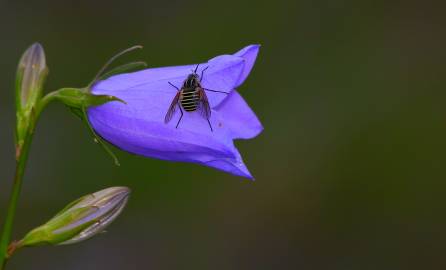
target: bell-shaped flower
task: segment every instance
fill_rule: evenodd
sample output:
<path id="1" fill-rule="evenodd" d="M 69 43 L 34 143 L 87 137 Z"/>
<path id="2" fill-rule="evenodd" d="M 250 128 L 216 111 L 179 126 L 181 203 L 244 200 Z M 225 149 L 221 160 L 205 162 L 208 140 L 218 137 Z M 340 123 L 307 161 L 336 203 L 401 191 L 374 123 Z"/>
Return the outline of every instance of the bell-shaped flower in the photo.
<path id="1" fill-rule="evenodd" d="M 219 169 L 232 174 L 249 178 L 253 178 L 244 163 L 240 154 L 233 143 L 233 139 L 248 139 L 256 136 L 264 129 L 255 114 L 236 90 L 246 79 L 254 65 L 259 49 L 259 45 L 250 45 L 232 55 L 220 55 L 205 63 L 189 65 L 146 69 L 141 71 L 113 76 L 99 82 L 92 86 L 92 94 L 114 96 L 125 102 L 112 102 L 88 108 L 88 117 L 91 125 L 97 134 L 110 143 L 123 150 L 139 155 L 166 160 L 181 162 L 191 162 Z M 205 97 L 196 92 L 195 98 L 199 100 L 196 107 L 187 105 L 189 94 L 179 93 L 184 85 L 190 86 L 191 81 L 185 81 L 195 71 Z M 165 116 L 171 111 L 171 118 Z"/>

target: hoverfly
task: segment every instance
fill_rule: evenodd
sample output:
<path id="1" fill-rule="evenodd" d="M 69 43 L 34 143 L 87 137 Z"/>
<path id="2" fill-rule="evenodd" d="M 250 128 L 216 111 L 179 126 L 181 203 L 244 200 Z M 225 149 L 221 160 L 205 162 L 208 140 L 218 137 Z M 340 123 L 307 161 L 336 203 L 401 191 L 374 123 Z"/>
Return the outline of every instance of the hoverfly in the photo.
<path id="1" fill-rule="evenodd" d="M 180 90 L 177 86 L 168 81 L 170 85 L 177 89 L 177 93 L 174 98 L 169 108 L 165 117 L 165 123 L 167 124 L 172 118 L 175 113 L 177 106 L 180 110 L 181 115 L 176 125 L 176 129 L 183 117 L 183 109 L 187 112 L 193 112 L 199 110 L 203 117 L 205 117 L 208 122 L 210 128 L 213 133 L 213 129 L 209 119 L 210 119 L 211 115 L 211 108 L 205 91 L 215 92 L 220 93 L 229 94 L 226 92 L 208 89 L 201 86 L 201 81 L 203 77 L 204 72 L 209 66 L 203 69 L 201 73 L 201 78 L 197 73 L 199 65 L 198 64 L 194 71 L 186 77 Z"/>

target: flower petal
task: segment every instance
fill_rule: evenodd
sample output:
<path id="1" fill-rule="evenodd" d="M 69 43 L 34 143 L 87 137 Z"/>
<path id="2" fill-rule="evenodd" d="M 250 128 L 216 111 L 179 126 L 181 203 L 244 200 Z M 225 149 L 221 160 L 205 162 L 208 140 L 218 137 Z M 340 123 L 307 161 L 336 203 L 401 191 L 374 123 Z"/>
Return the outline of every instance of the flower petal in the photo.
<path id="1" fill-rule="evenodd" d="M 216 109 L 220 115 L 224 115 L 224 123 L 231 133 L 232 139 L 250 139 L 256 137 L 264 129 L 258 118 L 245 101 L 240 95 L 237 91 L 233 91 Z"/>
<path id="2" fill-rule="evenodd" d="M 183 85 L 184 80 L 193 72 L 197 65 L 191 65 L 148 69 L 132 73 L 124 74 L 113 76 L 106 80 L 97 83 L 93 89 L 93 93 L 98 94 L 103 88 L 107 91 L 121 91 L 125 89 L 127 91 L 153 91 L 164 92 L 172 95 L 172 99 L 177 90 L 169 84 L 169 82 L 179 88 Z M 198 74 L 201 75 L 202 71 L 206 69 L 203 74 L 202 85 L 205 88 L 229 93 L 236 87 L 240 77 L 244 70 L 244 65 L 245 59 L 229 55 L 225 55 L 220 57 L 212 59 L 207 63 L 199 64 Z M 212 107 L 218 106 L 226 97 L 226 94 L 206 91 L 206 94 Z"/>
<path id="3" fill-rule="evenodd" d="M 251 71 L 255 63 L 260 47 L 260 45 L 250 45 L 235 53 L 234 56 L 242 57 L 245 61 L 245 65 L 243 73 L 239 79 L 238 83 L 237 83 L 236 87 L 240 86 L 246 79 Z"/>
<path id="4" fill-rule="evenodd" d="M 151 121 L 150 114 L 142 115 L 139 110 L 134 110 L 134 103 L 123 104 L 118 102 L 111 102 L 100 106 L 92 107 L 88 110 L 89 121 L 99 135 L 110 143 L 125 151 L 144 156 L 166 160 L 197 163 L 222 170 L 230 173 L 249 178 L 253 178 L 243 163 L 239 153 L 229 138 L 227 129 L 219 126 L 217 121 L 221 118 L 216 111 L 215 120 L 211 121 L 215 130 L 211 132 L 205 119 L 199 115 L 192 113 L 182 121 L 180 127 L 176 129 L 158 121 Z M 197 122 L 201 122 L 200 126 Z"/>

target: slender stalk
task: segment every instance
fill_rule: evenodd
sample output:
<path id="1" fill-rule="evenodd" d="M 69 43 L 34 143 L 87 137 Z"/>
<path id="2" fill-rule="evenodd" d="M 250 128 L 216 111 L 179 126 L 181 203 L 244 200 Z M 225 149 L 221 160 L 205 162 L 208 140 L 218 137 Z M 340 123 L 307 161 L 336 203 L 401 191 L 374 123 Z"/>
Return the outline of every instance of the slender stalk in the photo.
<path id="1" fill-rule="evenodd" d="M 29 150 L 31 143 L 33 135 L 33 128 L 31 127 L 26 137 L 23 145 L 17 149 L 16 158 L 16 170 L 8 207 L 6 217 L 4 224 L 0 242 L 0 270 L 4 270 L 7 260 L 7 251 L 8 245 L 10 241 L 13 225 L 15 214 L 20 193 L 27 161 L 28 157 Z"/>
<path id="2" fill-rule="evenodd" d="M 24 140 L 22 144 L 18 143 L 16 145 L 16 167 L 14 179 L 6 215 L 0 240 L 0 270 L 4 270 L 7 262 L 10 256 L 14 252 L 13 248 L 11 253 L 8 253 L 8 247 L 10 243 L 15 214 L 21 189 L 29 152 L 33 137 L 35 127 L 38 119 L 43 109 L 53 100 L 51 95 L 47 98 L 43 98 L 32 111 Z"/>

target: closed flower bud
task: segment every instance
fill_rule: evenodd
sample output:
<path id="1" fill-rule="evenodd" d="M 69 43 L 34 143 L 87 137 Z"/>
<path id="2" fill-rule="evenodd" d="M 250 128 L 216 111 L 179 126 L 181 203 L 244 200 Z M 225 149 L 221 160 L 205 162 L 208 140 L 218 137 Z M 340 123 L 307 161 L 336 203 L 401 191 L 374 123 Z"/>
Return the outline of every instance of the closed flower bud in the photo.
<path id="1" fill-rule="evenodd" d="M 34 43 L 25 51 L 20 60 L 17 71 L 16 84 L 16 97 L 17 119 L 17 141 L 20 146 L 22 144 L 29 127 L 30 119 L 38 101 L 41 97 L 44 82 L 48 74 L 48 69 L 46 65 L 46 60 L 43 48 L 39 43 Z"/>
<path id="2" fill-rule="evenodd" d="M 17 105 L 23 109 L 31 107 L 35 104 L 37 99 L 41 96 L 42 88 L 45 79 L 48 73 L 48 69 L 46 65 L 46 60 L 43 48 L 39 43 L 35 43 L 29 47 L 22 56 L 18 66 L 17 75 Z"/>
<path id="3" fill-rule="evenodd" d="M 72 244 L 88 239 L 101 232 L 122 212 L 127 202 L 130 191 L 128 187 L 111 187 L 83 197 L 71 203 L 45 224 L 38 227 L 31 231 L 21 240 L 15 243 L 14 249 L 22 247 L 49 244 L 55 245 Z"/>

